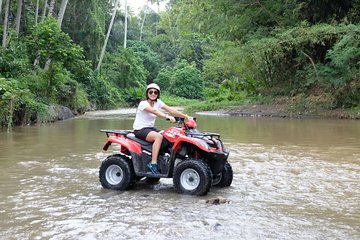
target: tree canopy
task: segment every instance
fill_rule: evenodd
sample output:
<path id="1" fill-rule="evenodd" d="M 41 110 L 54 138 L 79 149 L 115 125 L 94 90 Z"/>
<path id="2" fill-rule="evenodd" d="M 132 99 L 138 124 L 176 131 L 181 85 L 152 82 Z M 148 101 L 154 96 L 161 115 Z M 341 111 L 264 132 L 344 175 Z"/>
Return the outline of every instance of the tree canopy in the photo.
<path id="1" fill-rule="evenodd" d="M 149 1 L 138 15 L 121 1 L 105 0 L 7 0 L 1 1 L 0 24 L 4 36 L 0 53 L 0 126 L 7 126 L 29 122 L 44 121 L 46 117 L 46 106 L 50 104 L 64 105 L 79 113 L 90 109 L 103 109 L 134 104 L 143 97 L 143 91 L 147 83 L 158 82 L 168 95 L 211 102 L 236 101 L 262 96 L 274 99 L 283 97 L 299 99 L 329 108 L 360 108 L 360 40 L 360 0 L 337 1 L 333 0 L 216 0 L 168 0 L 166 10 L 161 12 L 147 8 L 150 3 L 157 5 L 162 1 Z M 105 56 L 101 67 L 97 69 L 103 46 L 105 46 Z M 126 18 L 125 7 L 129 10 Z M 108 42 L 104 41 L 109 32 Z"/>

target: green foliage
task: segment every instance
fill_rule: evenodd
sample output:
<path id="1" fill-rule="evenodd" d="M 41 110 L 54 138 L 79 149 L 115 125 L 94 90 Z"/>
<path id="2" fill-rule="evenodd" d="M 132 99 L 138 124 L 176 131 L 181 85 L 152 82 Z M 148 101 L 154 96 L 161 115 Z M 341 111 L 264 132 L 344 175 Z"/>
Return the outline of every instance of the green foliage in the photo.
<path id="1" fill-rule="evenodd" d="M 109 1 L 99 0 L 73 0 L 68 2 L 62 26 L 63 31 L 69 34 L 72 39 L 83 48 L 87 60 L 90 61 L 93 69 L 97 66 L 99 57 L 105 37 L 105 30 L 111 16 L 111 4 Z"/>
<path id="2" fill-rule="evenodd" d="M 253 62 L 248 61 L 253 58 L 252 54 L 248 52 L 251 49 L 244 48 L 239 45 L 226 41 L 219 44 L 217 50 L 212 53 L 210 58 L 204 62 L 204 69 L 203 74 L 206 82 L 208 82 L 212 85 L 217 85 L 221 84 L 225 86 L 237 85 L 236 90 L 242 91 L 246 91 L 250 93 L 256 93 L 257 84 L 254 78 L 255 73 L 252 71 L 248 71 L 248 69 L 253 67 Z M 234 82 L 234 84 L 224 84 L 222 83 L 227 83 L 229 82 Z M 237 63 L 235 64 L 226 64 L 228 63 Z"/>
<path id="3" fill-rule="evenodd" d="M 184 62 L 180 62 L 172 77 L 171 82 L 171 87 L 169 90 L 170 93 L 174 95 L 191 99 L 199 99 L 203 97 L 203 89 L 204 85 L 202 77 L 199 71 L 194 64 L 189 65 Z"/>
<path id="4" fill-rule="evenodd" d="M 133 107 L 138 105 L 140 101 L 144 99 L 145 96 L 144 95 L 145 89 L 140 87 L 136 88 L 134 87 L 132 87 L 128 89 L 125 89 L 124 94 L 125 101 L 128 106 L 133 106 Z"/>
<path id="5" fill-rule="evenodd" d="M 147 70 L 148 74 L 147 79 L 147 83 L 149 83 L 153 82 L 153 81 L 157 75 L 160 67 L 160 60 L 158 55 L 152 50 L 144 42 L 136 41 L 128 41 L 128 48 L 132 49 L 137 57 L 142 60 L 143 65 L 146 70 Z"/>
<path id="6" fill-rule="evenodd" d="M 163 67 L 159 72 L 154 82 L 158 84 L 161 88 L 162 91 L 169 91 L 171 88 L 171 79 L 173 75 L 173 70 L 169 67 Z"/>
<path id="7" fill-rule="evenodd" d="M 70 100 L 68 106 L 72 109 L 73 109 L 79 113 L 84 113 L 84 112 L 89 110 L 90 108 L 90 103 L 88 99 L 88 96 L 85 90 L 82 85 L 80 85 L 75 81 L 74 80 L 75 88 L 76 86 L 75 91 L 73 94 L 73 98 L 67 100 Z"/>
<path id="8" fill-rule="evenodd" d="M 79 59 L 83 59 L 82 50 L 78 45 L 74 45 L 68 34 L 64 33 L 59 27 L 57 21 L 53 18 L 48 18 L 41 22 L 28 38 L 28 48 L 31 59 L 33 62 L 37 57 L 43 67 L 46 61 L 50 59 L 57 62 L 62 62 L 65 67 L 70 66 L 75 63 Z"/>
<path id="9" fill-rule="evenodd" d="M 86 86 L 86 90 L 89 95 L 89 99 L 95 109 L 109 109 L 118 107 L 123 101 L 123 97 L 117 86 L 109 81 L 103 76 L 96 73 L 92 73 L 90 80 L 90 84 Z"/>
<path id="10" fill-rule="evenodd" d="M 355 109 L 360 105 L 359 69 L 360 55 L 360 0 L 329 1 L 325 0 L 280 0 L 268 1 L 208 0 L 170 1 L 168 10 L 160 14 L 150 11 L 147 16 L 141 42 L 133 39 L 139 39 L 141 20 L 130 12 L 128 30 L 128 49 L 122 49 L 124 33 L 124 16 L 122 10 L 117 14 L 107 47 L 107 51 L 101 73 L 91 71 L 97 64 L 113 9 L 112 1 L 94 0 L 71 0 L 68 4 L 61 30 L 55 19 L 51 17 L 34 24 L 34 1 L 24 5 L 19 36 L 10 29 L 7 48 L 0 48 L 0 73 L 2 90 L 1 125 L 20 124 L 24 121 L 38 121 L 46 119 L 46 104 L 53 103 L 65 105 L 80 113 L 89 108 L 113 108 L 123 104 L 134 104 L 143 98 L 143 90 L 146 84 L 154 81 L 160 85 L 162 94 L 168 104 L 188 104 L 181 99 L 206 99 L 209 108 L 230 104 L 243 103 L 255 96 L 283 96 L 295 99 L 293 106 L 300 108 L 312 108 L 314 103 L 328 108 L 345 107 Z M 11 1 L 11 12 L 16 13 L 18 1 Z M 14 25 L 14 18 L 10 17 L 9 27 Z M 10 93 L 17 99 L 8 98 Z M 51 58 L 51 65 L 45 64 Z"/>
<path id="11" fill-rule="evenodd" d="M 13 79 L 8 79 L 0 78 L 0 126 L 10 128 L 15 124 L 17 125 L 29 122 L 31 120 L 35 121 L 42 116 L 43 111 L 40 111 L 43 109 L 43 105 L 35 100 L 33 96 L 23 83 L 17 80 Z"/>
<path id="12" fill-rule="evenodd" d="M 163 100 L 167 105 L 172 106 L 187 106 L 192 104 L 198 102 L 198 100 L 185 98 L 184 97 L 180 97 L 172 95 L 165 91 L 161 91 L 161 100 Z"/>
<path id="13" fill-rule="evenodd" d="M 195 63 L 197 68 L 201 71 L 203 70 L 203 60 L 207 58 L 207 50 L 209 46 L 210 38 L 202 35 L 198 33 L 191 33 L 184 36 L 183 37 L 181 41 L 179 41 L 180 53 L 180 58 L 186 59 L 189 62 L 193 62 Z"/>
<path id="14" fill-rule="evenodd" d="M 185 109 L 186 112 L 206 111 L 211 111 L 221 109 L 229 109 L 233 106 L 235 106 L 244 105 L 244 104 L 249 102 L 249 100 L 245 101 L 241 100 L 242 101 L 229 101 L 227 100 L 217 101 L 213 99 L 214 100 L 209 101 L 205 101 L 193 103 L 186 106 Z"/>
<path id="15" fill-rule="evenodd" d="M 23 42 L 19 41 L 10 41 L 6 49 L 0 47 L 0 76 L 8 78 L 15 77 L 23 75 L 31 69 L 31 64 L 29 63 L 29 59 L 27 55 L 27 50 L 26 46 Z"/>
<path id="16" fill-rule="evenodd" d="M 360 106 L 356 106 L 356 107 L 351 108 L 349 112 L 350 117 L 354 119 L 360 119 Z"/>
<path id="17" fill-rule="evenodd" d="M 106 55 L 103 66 L 103 72 L 108 79 L 119 87 L 123 90 L 129 87 L 143 87 L 147 84 L 145 80 L 148 73 L 144 67 L 141 59 L 136 55 L 132 49 L 124 49 L 119 47 L 117 51 L 110 55 Z"/>
<path id="18" fill-rule="evenodd" d="M 173 61 L 174 61 L 179 54 L 179 50 L 178 47 L 171 38 L 168 34 L 160 34 L 158 35 L 148 39 L 147 40 L 148 45 L 157 53 L 159 57 L 162 64 L 168 66 L 172 66 Z"/>

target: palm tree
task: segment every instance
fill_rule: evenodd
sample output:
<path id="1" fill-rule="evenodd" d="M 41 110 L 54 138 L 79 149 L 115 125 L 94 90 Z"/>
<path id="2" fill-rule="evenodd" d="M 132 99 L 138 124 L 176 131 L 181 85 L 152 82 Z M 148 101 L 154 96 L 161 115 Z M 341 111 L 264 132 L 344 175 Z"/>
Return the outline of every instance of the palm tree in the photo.
<path id="1" fill-rule="evenodd" d="M 8 25 L 9 15 L 8 17 L 9 13 L 9 10 L 10 0 L 6 0 L 5 9 L 4 21 L 3 34 L 3 39 L 2 44 L 3 48 L 6 48 L 7 44 Z"/>
<path id="2" fill-rule="evenodd" d="M 59 26 L 61 27 L 64 15 L 68 1 L 69 0 L 62 0 L 59 12 L 58 19 Z"/>
<path id="3" fill-rule="evenodd" d="M 0 0 L 0 15 L 1 17 L 2 5 L 2 0 Z"/>
<path id="4" fill-rule="evenodd" d="M 35 15 L 35 19 L 34 23 L 35 21 L 34 25 L 37 26 L 38 22 L 38 17 L 39 13 L 38 15 L 39 7 L 39 0 L 36 0 L 36 6 Z"/>
<path id="5" fill-rule="evenodd" d="M 124 29 L 125 27 L 124 32 L 124 48 L 126 48 L 127 42 L 127 25 L 128 11 L 127 0 L 125 0 L 125 24 Z"/>
<path id="6" fill-rule="evenodd" d="M 18 3 L 16 16 L 15 21 L 15 29 L 16 35 L 19 35 L 20 29 L 21 17 L 23 2 L 23 0 L 19 0 Z"/>
<path id="7" fill-rule="evenodd" d="M 50 4 L 49 5 L 49 11 L 47 16 L 53 16 L 54 9 L 56 1 L 57 0 L 51 0 Z"/>
<path id="8" fill-rule="evenodd" d="M 43 8 L 42 13 L 42 21 L 45 19 L 46 15 L 47 4 L 47 0 L 44 0 Z"/>
<path id="9" fill-rule="evenodd" d="M 141 41 L 142 40 L 142 36 L 145 20 L 147 15 L 148 7 L 148 2 L 150 1 L 146 0 L 146 5 L 144 7 L 144 14 L 141 25 L 140 30 L 140 36 L 139 40 Z"/>
<path id="10" fill-rule="evenodd" d="M 111 20 L 107 33 L 102 49 L 99 60 L 96 70 L 99 70 L 101 66 L 102 62 L 105 52 L 107 44 L 110 34 L 114 21 L 116 15 L 118 4 L 119 6 L 120 0 L 116 0 L 112 16 Z"/>

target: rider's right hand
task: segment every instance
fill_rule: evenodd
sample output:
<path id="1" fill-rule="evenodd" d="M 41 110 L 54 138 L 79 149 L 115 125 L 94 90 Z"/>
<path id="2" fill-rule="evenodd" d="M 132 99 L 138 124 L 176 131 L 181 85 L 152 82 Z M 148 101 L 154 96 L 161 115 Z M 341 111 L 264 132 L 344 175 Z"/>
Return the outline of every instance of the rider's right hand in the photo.
<path id="1" fill-rule="evenodd" d="M 167 119 L 173 123 L 177 122 L 176 121 L 176 119 L 172 116 L 167 116 L 166 119 Z"/>

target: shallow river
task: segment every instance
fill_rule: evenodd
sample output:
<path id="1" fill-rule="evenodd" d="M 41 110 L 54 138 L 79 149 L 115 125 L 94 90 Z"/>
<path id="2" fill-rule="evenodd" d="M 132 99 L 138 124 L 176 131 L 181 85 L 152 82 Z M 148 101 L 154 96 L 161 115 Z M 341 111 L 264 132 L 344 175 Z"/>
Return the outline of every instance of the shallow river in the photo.
<path id="1" fill-rule="evenodd" d="M 107 156 L 117 151 L 113 147 L 107 153 L 101 150 L 107 136 L 97 130 L 104 129 L 131 129 L 133 116 L 109 115 L 103 114 L 88 114 L 79 118 L 40 126 L 17 127 L 11 132 L 0 132 L 0 239 L 212 239 L 360 239 L 360 121 L 299 119 L 247 118 L 224 116 L 198 116 L 198 128 L 203 131 L 220 133 L 227 148 L 231 151 L 229 159 L 234 171 L 233 184 L 228 188 L 212 188 L 207 196 L 201 197 L 182 195 L 175 192 L 171 179 L 163 179 L 156 185 L 137 184 L 134 190 L 123 192 L 104 190 L 98 181 L 98 171 L 101 161 Z M 216 205 L 205 204 L 206 199 L 218 196 L 226 197 L 231 203 Z M 158 128 L 168 127 L 170 123 L 158 119 Z"/>

